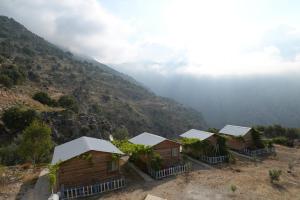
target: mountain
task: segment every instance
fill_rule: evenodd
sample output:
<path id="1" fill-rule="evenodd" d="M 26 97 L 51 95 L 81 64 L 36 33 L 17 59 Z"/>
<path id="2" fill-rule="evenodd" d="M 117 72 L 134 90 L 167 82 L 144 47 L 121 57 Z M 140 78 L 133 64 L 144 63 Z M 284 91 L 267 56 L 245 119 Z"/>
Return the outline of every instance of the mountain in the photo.
<path id="1" fill-rule="evenodd" d="M 152 132 L 164 136 L 173 137 L 191 128 L 206 129 L 206 124 L 200 112 L 184 106 L 170 99 L 160 97 L 145 88 L 132 78 L 96 61 L 77 56 L 61 49 L 29 31 L 22 25 L 10 18 L 1 15 L 0 20 L 0 70 L 13 76 L 11 80 L 2 74 L 0 78 L 1 83 L 0 90 L 0 112 L 14 105 L 22 105 L 39 111 L 43 117 L 52 127 L 55 140 L 59 143 L 73 139 L 81 135 L 85 135 L 108 139 L 108 134 L 119 128 L 127 128 L 129 135 L 133 136 L 145 131 Z M 42 91 L 48 93 L 52 99 L 57 99 L 63 95 L 73 95 L 78 103 L 79 111 L 75 112 L 56 107 L 49 107 L 31 98 L 35 93 Z M 5 84 L 12 87 L 4 87 Z"/>
<path id="2" fill-rule="evenodd" d="M 165 75 L 161 75 L 147 71 L 147 73 L 129 71 L 123 70 L 127 73 L 134 77 L 139 81 L 141 81 L 159 95 L 174 99 L 179 102 L 200 111 L 200 110 L 210 127 L 220 128 L 227 124 L 245 125 L 246 126 L 263 125 L 280 124 L 287 127 L 299 127 L 300 117 L 300 73 L 294 73 L 271 74 L 253 75 L 233 76 L 213 77 L 205 76 L 179 75 L 173 74 Z"/>

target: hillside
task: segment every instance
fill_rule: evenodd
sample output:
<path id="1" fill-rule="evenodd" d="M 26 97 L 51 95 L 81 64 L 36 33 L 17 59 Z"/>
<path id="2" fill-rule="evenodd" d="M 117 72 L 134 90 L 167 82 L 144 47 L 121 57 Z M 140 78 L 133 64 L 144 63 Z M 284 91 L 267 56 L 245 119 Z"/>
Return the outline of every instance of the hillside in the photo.
<path id="1" fill-rule="evenodd" d="M 245 126 L 280 124 L 287 127 L 299 127 L 300 115 L 300 95 L 299 91 L 300 83 L 300 73 L 265 74 L 261 75 L 212 77 L 201 76 L 197 77 L 189 75 L 175 75 L 163 76 L 150 72 L 145 74 L 137 72 L 124 70 L 124 72 L 129 74 L 153 90 L 156 94 L 171 98 L 183 104 L 191 107 L 201 112 L 206 120 L 209 126 L 220 128 L 227 124 L 235 124 Z"/>
<path id="2" fill-rule="evenodd" d="M 0 85 L 0 112 L 14 105 L 24 105 L 39 111 L 45 120 L 52 126 L 54 139 L 59 143 L 73 139 L 81 135 L 85 135 L 103 138 L 107 138 L 108 134 L 119 128 L 126 127 L 130 135 L 136 135 L 143 131 L 148 131 L 161 135 L 171 137 L 191 128 L 206 128 L 205 122 L 199 112 L 185 107 L 175 101 L 157 96 L 140 85 L 133 79 L 112 69 L 105 65 L 94 61 L 82 60 L 70 53 L 64 51 L 27 30 L 24 26 L 10 18 L 0 16 L 0 69 L 3 71 L 7 70 L 23 78 L 15 82 L 12 87 L 5 87 Z M 58 107 L 50 107 L 33 100 L 31 96 L 40 91 L 48 93 L 54 100 L 63 95 L 69 95 L 74 96 L 79 106 L 79 112 L 68 111 Z M 2 82 L 11 84 L 7 78 L 2 76 Z"/>

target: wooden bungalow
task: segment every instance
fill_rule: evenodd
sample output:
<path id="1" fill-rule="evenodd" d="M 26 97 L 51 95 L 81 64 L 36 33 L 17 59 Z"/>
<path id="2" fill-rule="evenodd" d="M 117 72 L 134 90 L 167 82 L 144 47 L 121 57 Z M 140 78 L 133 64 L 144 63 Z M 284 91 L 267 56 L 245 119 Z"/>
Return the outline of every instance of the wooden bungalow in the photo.
<path id="1" fill-rule="evenodd" d="M 130 139 L 129 141 L 134 144 L 138 144 L 151 147 L 152 148 L 154 152 L 159 154 L 162 160 L 162 167 L 165 168 L 176 164 L 179 163 L 180 159 L 180 145 L 179 143 L 154 134 L 144 132 L 144 133 Z"/>
<path id="2" fill-rule="evenodd" d="M 251 156 L 258 156 L 267 154 L 271 154 L 275 152 L 275 149 L 271 143 L 267 144 L 268 145 L 264 144 L 264 143 L 260 137 L 260 133 L 257 131 L 249 127 L 235 126 L 231 125 L 227 125 L 219 131 L 219 133 L 228 136 L 227 143 L 228 147 L 232 149 L 248 155 Z"/>
<path id="3" fill-rule="evenodd" d="M 208 141 L 213 145 L 216 145 L 217 139 L 215 135 L 215 133 L 208 132 L 194 129 L 192 129 L 180 135 L 180 137 L 184 138 L 197 139 L 201 141 L 207 140 Z"/>
<path id="4" fill-rule="evenodd" d="M 181 173 L 187 171 L 190 167 L 181 162 L 180 147 L 181 146 L 179 143 L 154 134 L 145 132 L 130 139 L 129 142 L 136 144 L 147 146 L 152 148 L 155 153 L 159 154 L 162 160 L 161 166 L 160 170 L 152 170 L 149 166 L 148 158 L 144 156 L 141 156 L 140 159 L 144 165 L 139 167 L 146 171 L 150 173 L 150 175 L 157 179 L 158 179 L 175 174 Z"/>
<path id="5" fill-rule="evenodd" d="M 234 150 L 241 151 L 247 148 L 251 148 L 254 144 L 252 139 L 251 132 L 252 128 L 248 127 L 237 126 L 231 125 L 227 125 L 219 131 L 219 134 L 222 134 L 228 136 L 227 143 L 228 147 Z"/>
<path id="6" fill-rule="evenodd" d="M 55 191 L 60 192 L 62 199 L 67 199 L 77 197 L 82 197 L 120 188 L 124 186 L 125 181 L 120 172 L 119 158 L 123 153 L 111 143 L 105 140 L 88 137 L 82 137 L 55 147 L 54 153 L 52 161 L 52 165 L 58 165 L 58 169 L 56 173 L 56 182 L 54 188 Z"/>
<path id="7" fill-rule="evenodd" d="M 205 145 L 207 146 L 205 150 L 203 148 L 196 148 L 196 150 L 188 146 L 183 147 L 183 152 L 196 158 L 209 163 L 211 164 L 215 164 L 224 162 L 227 158 L 227 154 L 221 154 L 219 150 L 218 137 L 215 133 L 193 129 L 190 130 L 180 135 L 180 137 L 184 138 L 195 139 L 199 140 L 201 142 L 194 144 L 197 145 Z M 204 144 L 203 141 L 208 142 Z"/>

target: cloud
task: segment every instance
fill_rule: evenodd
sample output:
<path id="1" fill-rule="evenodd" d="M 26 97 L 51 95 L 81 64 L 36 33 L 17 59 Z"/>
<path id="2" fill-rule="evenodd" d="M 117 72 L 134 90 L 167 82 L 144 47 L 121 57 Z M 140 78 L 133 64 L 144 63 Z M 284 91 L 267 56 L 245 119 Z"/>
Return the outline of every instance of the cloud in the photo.
<path id="1" fill-rule="evenodd" d="M 261 2 L 257 0 L 249 3 L 233 0 L 224 2 L 192 0 L 187 1 L 173 0 L 156 11 L 144 12 L 155 16 L 155 21 L 151 21 L 152 17 L 143 17 L 143 9 L 147 10 L 148 3 L 143 1 L 143 7 L 139 7 L 139 12 L 133 12 L 134 7 L 128 6 L 122 11 L 128 15 L 130 19 L 118 16 L 117 12 L 112 10 L 108 11 L 99 0 L 1 0 L 0 13 L 14 18 L 39 35 L 54 43 L 77 53 L 87 55 L 96 59 L 101 62 L 115 66 L 124 72 L 157 73 L 165 75 L 174 75 L 187 74 L 195 76 L 207 75 L 256 74 L 279 73 L 286 71 L 299 71 L 300 61 L 300 28 L 292 22 L 296 15 L 281 21 L 281 15 L 268 9 L 270 1 Z M 157 7 L 160 1 L 155 1 L 151 8 Z M 140 26 L 141 22 L 149 26 Z M 253 17 L 254 10 L 258 17 Z M 136 16 L 130 12 L 140 13 Z M 117 2 L 109 2 L 117 6 Z M 282 5 L 275 5 L 280 9 Z"/>
<path id="2" fill-rule="evenodd" d="M 2 0 L 1 4 L 0 13 L 14 18 L 36 33 L 50 41 L 77 53 L 88 55 L 104 62 L 111 62 L 116 63 L 135 59 L 136 49 L 129 41 L 129 39 L 134 30 L 131 26 L 113 15 L 103 8 L 103 6 L 96 0 L 53 0 L 49 1 L 39 0 Z"/>
<path id="3" fill-rule="evenodd" d="M 281 57 L 288 60 L 295 60 L 298 55 L 299 57 L 300 49 L 300 31 L 293 27 L 286 25 L 281 25 L 265 33 L 262 44 L 263 46 L 267 46 L 271 45 L 275 47 L 279 50 Z"/>

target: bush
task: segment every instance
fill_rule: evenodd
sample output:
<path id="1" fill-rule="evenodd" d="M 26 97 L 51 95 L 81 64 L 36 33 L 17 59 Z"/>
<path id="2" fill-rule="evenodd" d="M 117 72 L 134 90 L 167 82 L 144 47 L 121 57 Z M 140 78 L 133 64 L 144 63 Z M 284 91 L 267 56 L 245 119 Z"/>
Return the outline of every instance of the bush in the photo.
<path id="1" fill-rule="evenodd" d="M 231 185 L 230 188 L 233 193 L 237 190 L 237 187 L 235 185 Z"/>
<path id="2" fill-rule="evenodd" d="M 51 137 L 51 129 L 45 124 L 41 122 L 35 120 L 24 130 L 22 136 L 22 140 L 20 141 L 19 150 L 20 156 L 25 160 L 31 161 L 33 163 L 44 162 L 48 160 L 50 155 L 50 152 L 53 146 L 53 143 Z"/>
<path id="3" fill-rule="evenodd" d="M 75 112 L 78 112 L 78 106 L 77 102 L 74 97 L 66 95 L 65 96 L 61 96 L 58 101 L 58 105 L 62 107 L 67 109 L 72 110 Z"/>
<path id="4" fill-rule="evenodd" d="M 38 92 L 34 94 L 33 99 L 40 102 L 40 103 L 50 106 L 55 106 L 56 104 L 56 102 L 52 99 L 50 97 L 47 93 L 43 92 Z"/>
<path id="5" fill-rule="evenodd" d="M 10 88 L 13 86 L 13 82 L 7 75 L 3 74 L 1 74 L 0 77 L 0 84 L 4 85 L 5 87 Z"/>
<path id="6" fill-rule="evenodd" d="M 273 169 L 271 170 L 269 170 L 269 175 L 271 183 L 273 183 L 275 181 L 279 181 L 280 179 L 280 175 L 281 177 L 282 171 L 281 170 Z"/>
<path id="7" fill-rule="evenodd" d="M 18 153 L 18 148 L 17 144 L 13 143 L 12 144 L 0 148 L 0 163 L 4 164 L 5 165 L 14 165 L 20 162 L 21 161 L 20 157 Z"/>
<path id="8" fill-rule="evenodd" d="M 11 107 L 3 113 L 2 118 L 3 121 L 6 127 L 12 130 L 16 131 L 20 131 L 22 130 L 26 127 L 34 120 L 39 118 L 39 117 L 35 110 L 31 109 L 22 109 L 19 107 Z"/>
<path id="9" fill-rule="evenodd" d="M 280 136 L 281 137 L 276 137 L 272 139 L 272 142 L 276 144 L 285 145 L 286 145 L 290 142 L 289 141 L 286 137 Z"/>
<path id="10" fill-rule="evenodd" d="M 114 138 L 114 139 L 119 140 L 123 140 L 128 139 L 129 135 L 127 128 L 123 127 L 124 128 L 117 128 L 112 134 Z"/>
<path id="11" fill-rule="evenodd" d="M 12 83 L 14 85 L 21 84 L 26 78 L 26 74 L 23 70 L 22 68 L 12 65 L 5 65 L 7 66 L 3 66 L 0 70 L 0 74 L 2 75 L 2 81 L 4 82 L 0 82 L 4 85 L 4 83 L 8 84 Z"/>
<path id="12" fill-rule="evenodd" d="M 262 135 L 261 133 L 254 128 L 253 128 L 251 132 L 251 136 L 253 141 L 256 148 L 261 149 L 259 148 L 264 148 L 265 146 L 263 142 L 261 137 Z"/>

